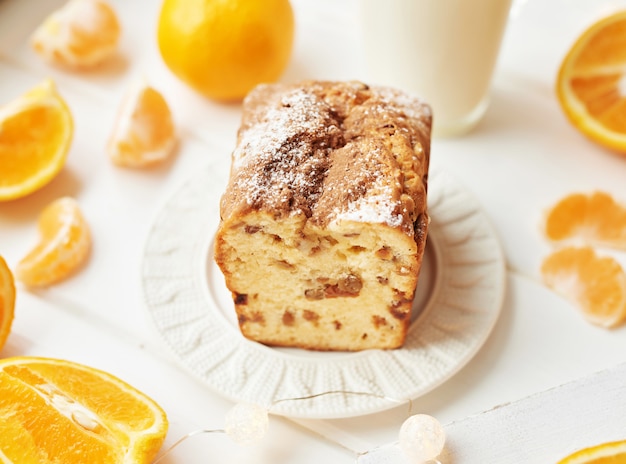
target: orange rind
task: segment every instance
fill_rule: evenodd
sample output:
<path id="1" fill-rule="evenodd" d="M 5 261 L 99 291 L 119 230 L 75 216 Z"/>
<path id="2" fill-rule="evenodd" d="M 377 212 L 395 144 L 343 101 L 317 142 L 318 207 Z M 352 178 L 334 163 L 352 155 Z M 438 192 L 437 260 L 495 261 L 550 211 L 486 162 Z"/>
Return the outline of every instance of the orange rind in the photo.
<path id="1" fill-rule="evenodd" d="M 7 265 L 5 260 L 0 255 L 0 352 L 2 349 L 10 333 L 14 316 L 15 298 L 16 294 L 15 290 L 14 279 L 11 271 Z"/>

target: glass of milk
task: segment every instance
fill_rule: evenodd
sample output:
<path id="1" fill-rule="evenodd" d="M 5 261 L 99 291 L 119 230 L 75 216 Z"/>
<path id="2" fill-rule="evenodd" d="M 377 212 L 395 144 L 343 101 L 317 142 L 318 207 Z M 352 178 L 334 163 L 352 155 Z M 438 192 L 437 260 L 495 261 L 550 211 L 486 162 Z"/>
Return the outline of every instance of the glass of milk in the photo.
<path id="1" fill-rule="evenodd" d="M 462 135 L 470 131 L 479 121 L 488 107 L 489 90 L 512 0 L 359 0 L 363 38 L 370 82 L 397 87 L 422 98 L 430 104 L 433 110 L 433 135 L 442 137 Z"/>

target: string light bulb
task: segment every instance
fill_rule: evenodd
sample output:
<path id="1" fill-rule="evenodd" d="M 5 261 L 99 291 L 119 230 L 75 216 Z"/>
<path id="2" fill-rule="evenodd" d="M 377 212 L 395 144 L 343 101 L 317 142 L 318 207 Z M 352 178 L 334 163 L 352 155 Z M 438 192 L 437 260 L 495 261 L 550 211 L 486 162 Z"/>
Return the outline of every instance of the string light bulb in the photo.
<path id="1" fill-rule="evenodd" d="M 446 438 L 444 429 L 434 417 L 424 414 L 416 414 L 408 417 L 400 427 L 398 442 L 361 452 L 355 451 L 357 464 L 424 464 L 433 463 L 440 464 L 437 458 L 443 450 Z M 258 444 L 265 435 L 269 426 L 269 417 L 270 409 L 254 403 L 236 403 L 225 415 L 224 429 L 207 429 L 197 430 L 184 436 L 163 452 L 152 464 L 156 464 L 183 442 L 195 435 L 214 433 L 224 433 L 234 442 L 239 445 L 248 446 Z M 330 391 L 311 395 L 306 397 L 288 398 L 276 401 L 273 404 L 285 401 L 297 401 L 310 400 L 317 397 L 330 394 L 349 394 L 373 396 L 381 396 L 364 392 Z"/>
<path id="2" fill-rule="evenodd" d="M 446 438 L 444 429 L 441 425 L 434 417 L 424 414 L 417 414 L 409 417 L 402 425 L 399 432 L 399 445 L 411 464 L 423 464 L 435 460 L 441 453 L 444 447 Z"/>
<path id="3" fill-rule="evenodd" d="M 268 410 L 259 405 L 251 403 L 238 403 L 226 413 L 224 431 L 234 442 L 240 445 L 248 446 L 256 444 L 265 436 L 269 425 L 269 417 Z"/>

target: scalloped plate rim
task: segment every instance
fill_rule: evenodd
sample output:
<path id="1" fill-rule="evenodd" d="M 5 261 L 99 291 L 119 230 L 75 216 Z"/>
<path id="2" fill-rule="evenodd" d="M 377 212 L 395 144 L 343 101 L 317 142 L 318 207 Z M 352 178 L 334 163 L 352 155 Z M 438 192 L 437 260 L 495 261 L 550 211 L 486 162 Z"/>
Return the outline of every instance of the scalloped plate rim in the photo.
<path id="1" fill-rule="evenodd" d="M 470 361 L 486 341 L 499 316 L 504 299 L 506 270 L 503 253 L 494 230 L 474 198 L 446 172 L 431 172 L 429 182 L 429 212 L 432 220 L 427 249 L 435 260 L 437 278 L 431 284 L 436 292 L 427 296 L 426 305 L 411 325 L 405 346 L 397 350 L 371 350 L 354 353 L 307 352 L 304 358 L 293 351 L 268 347 L 246 339 L 230 324 L 232 331 L 228 336 L 212 342 L 202 341 L 208 329 L 207 321 L 222 328 L 230 325 L 221 314 L 217 318 L 219 298 L 211 294 L 207 274 L 207 258 L 219 218 L 217 209 L 221 192 L 216 186 L 219 182 L 211 184 L 212 169 L 208 168 L 189 179 L 165 202 L 150 230 L 144 249 L 142 276 L 145 306 L 150 322 L 164 343 L 174 354 L 179 364 L 215 392 L 233 401 L 259 402 L 270 408 L 272 413 L 296 418 L 317 419 L 347 418 L 383 411 L 415 399 L 429 392 L 449 379 Z M 349 368 L 356 372 L 365 368 L 374 379 L 367 378 L 365 383 L 372 381 L 378 391 L 327 389 L 319 392 L 311 384 L 278 396 L 279 385 L 274 385 L 275 391 L 269 393 L 264 385 L 251 388 L 235 391 L 231 386 L 241 382 L 236 371 L 252 359 L 267 363 L 269 358 L 275 363 L 305 372 L 311 365 L 318 370 L 327 365 L 334 366 L 330 375 L 343 375 L 343 369 Z M 441 309 L 440 295 L 446 290 L 441 282 L 455 276 L 454 269 L 443 263 L 450 260 L 450 246 L 457 246 L 477 262 L 459 263 L 454 266 L 489 267 L 492 272 L 478 278 L 477 290 L 468 296 L 488 294 L 489 304 L 485 309 L 465 308 Z M 419 385 L 412 379 L 390 394 L 380 375 L 381 364 L 403 363 L 406 357 L 413 361 L 429 349 L 437 362 L 445 366 L 420 366 L 420 375 L 425 372 L 432 376 Z M 176 305 L 178 295 L 189 291 L 188 287 L 180 289 L 169 300 L 160 301 L 161 295 L 152 284 L 184 279 L 180 276 L 171 279 L 154 271 L 161 262 L 183 266 L 196 287 L 191 293 L 201 307 Z M 176 229 L 167 229 L 167 220 L 177 214 L 198 222 L 193 225 L 196 242 L 190 245 L 181 239 L 178 247 L 169 246 L 160 234 L 176 243 Z M 465 311 L 462 315 L 469 318 L 470 339 L 466 346 L 450 350 L 445 344 L 462 344 L 467 332 L 454 333 L 454 322 L 441 317 L 450 311 Z M 479 233 L 472 241 L 467 237 L 444 243 L 453 225 L 470 221 Z M 207 367 L 207 359 L 215 354 L 207 348 L 223 349 L 222 339 L 230 349 L 222 358 Z M 258 385 L 258 375 L 252 370 L 243 368 L 244 379 L 252 378 Z M 180 312 L 187 321 L 168 321 L 172 310 Z M 455 208 L 459 209 L 456 216 L 448 220 L 440 216 Z M 406 379 L 408 368 L 403 364 L 397 377 Z M 487 250 L 493 254 L 487 260 L 478 252 Z M 434 343 L 428 344 L 433 332 L 439 332 Z M 287 399 L 316 396 L 308 400 L 291 401 Z M 462 290 L 474 286 L 471 282 L 458 287 Z M 195 207 L 189 207 L 186 202 L 199 202 Z M 189 334 L 196 339 L 187 343 Z M 180 248 L 184 248 L 182 255 L 176 253 Z M 398 395 L 398 390 L 409 394 Z"/>

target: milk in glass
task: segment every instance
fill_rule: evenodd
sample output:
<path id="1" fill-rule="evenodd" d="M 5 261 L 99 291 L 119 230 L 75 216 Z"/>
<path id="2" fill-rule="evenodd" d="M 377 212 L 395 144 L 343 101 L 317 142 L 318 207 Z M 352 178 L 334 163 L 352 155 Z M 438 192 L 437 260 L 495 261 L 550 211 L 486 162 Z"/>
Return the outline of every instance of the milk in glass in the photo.
<path id="1" fill-rule="evenodd" d="M 360 0 L 363 38 L 371 83 L 391 85 L 420 96 L 433 107 L 433 130 L 435 136 L 459 135 L 468 131 L 480 120 L 487 108 L 490 83 L 497 59 L 512 0 Z"/>

